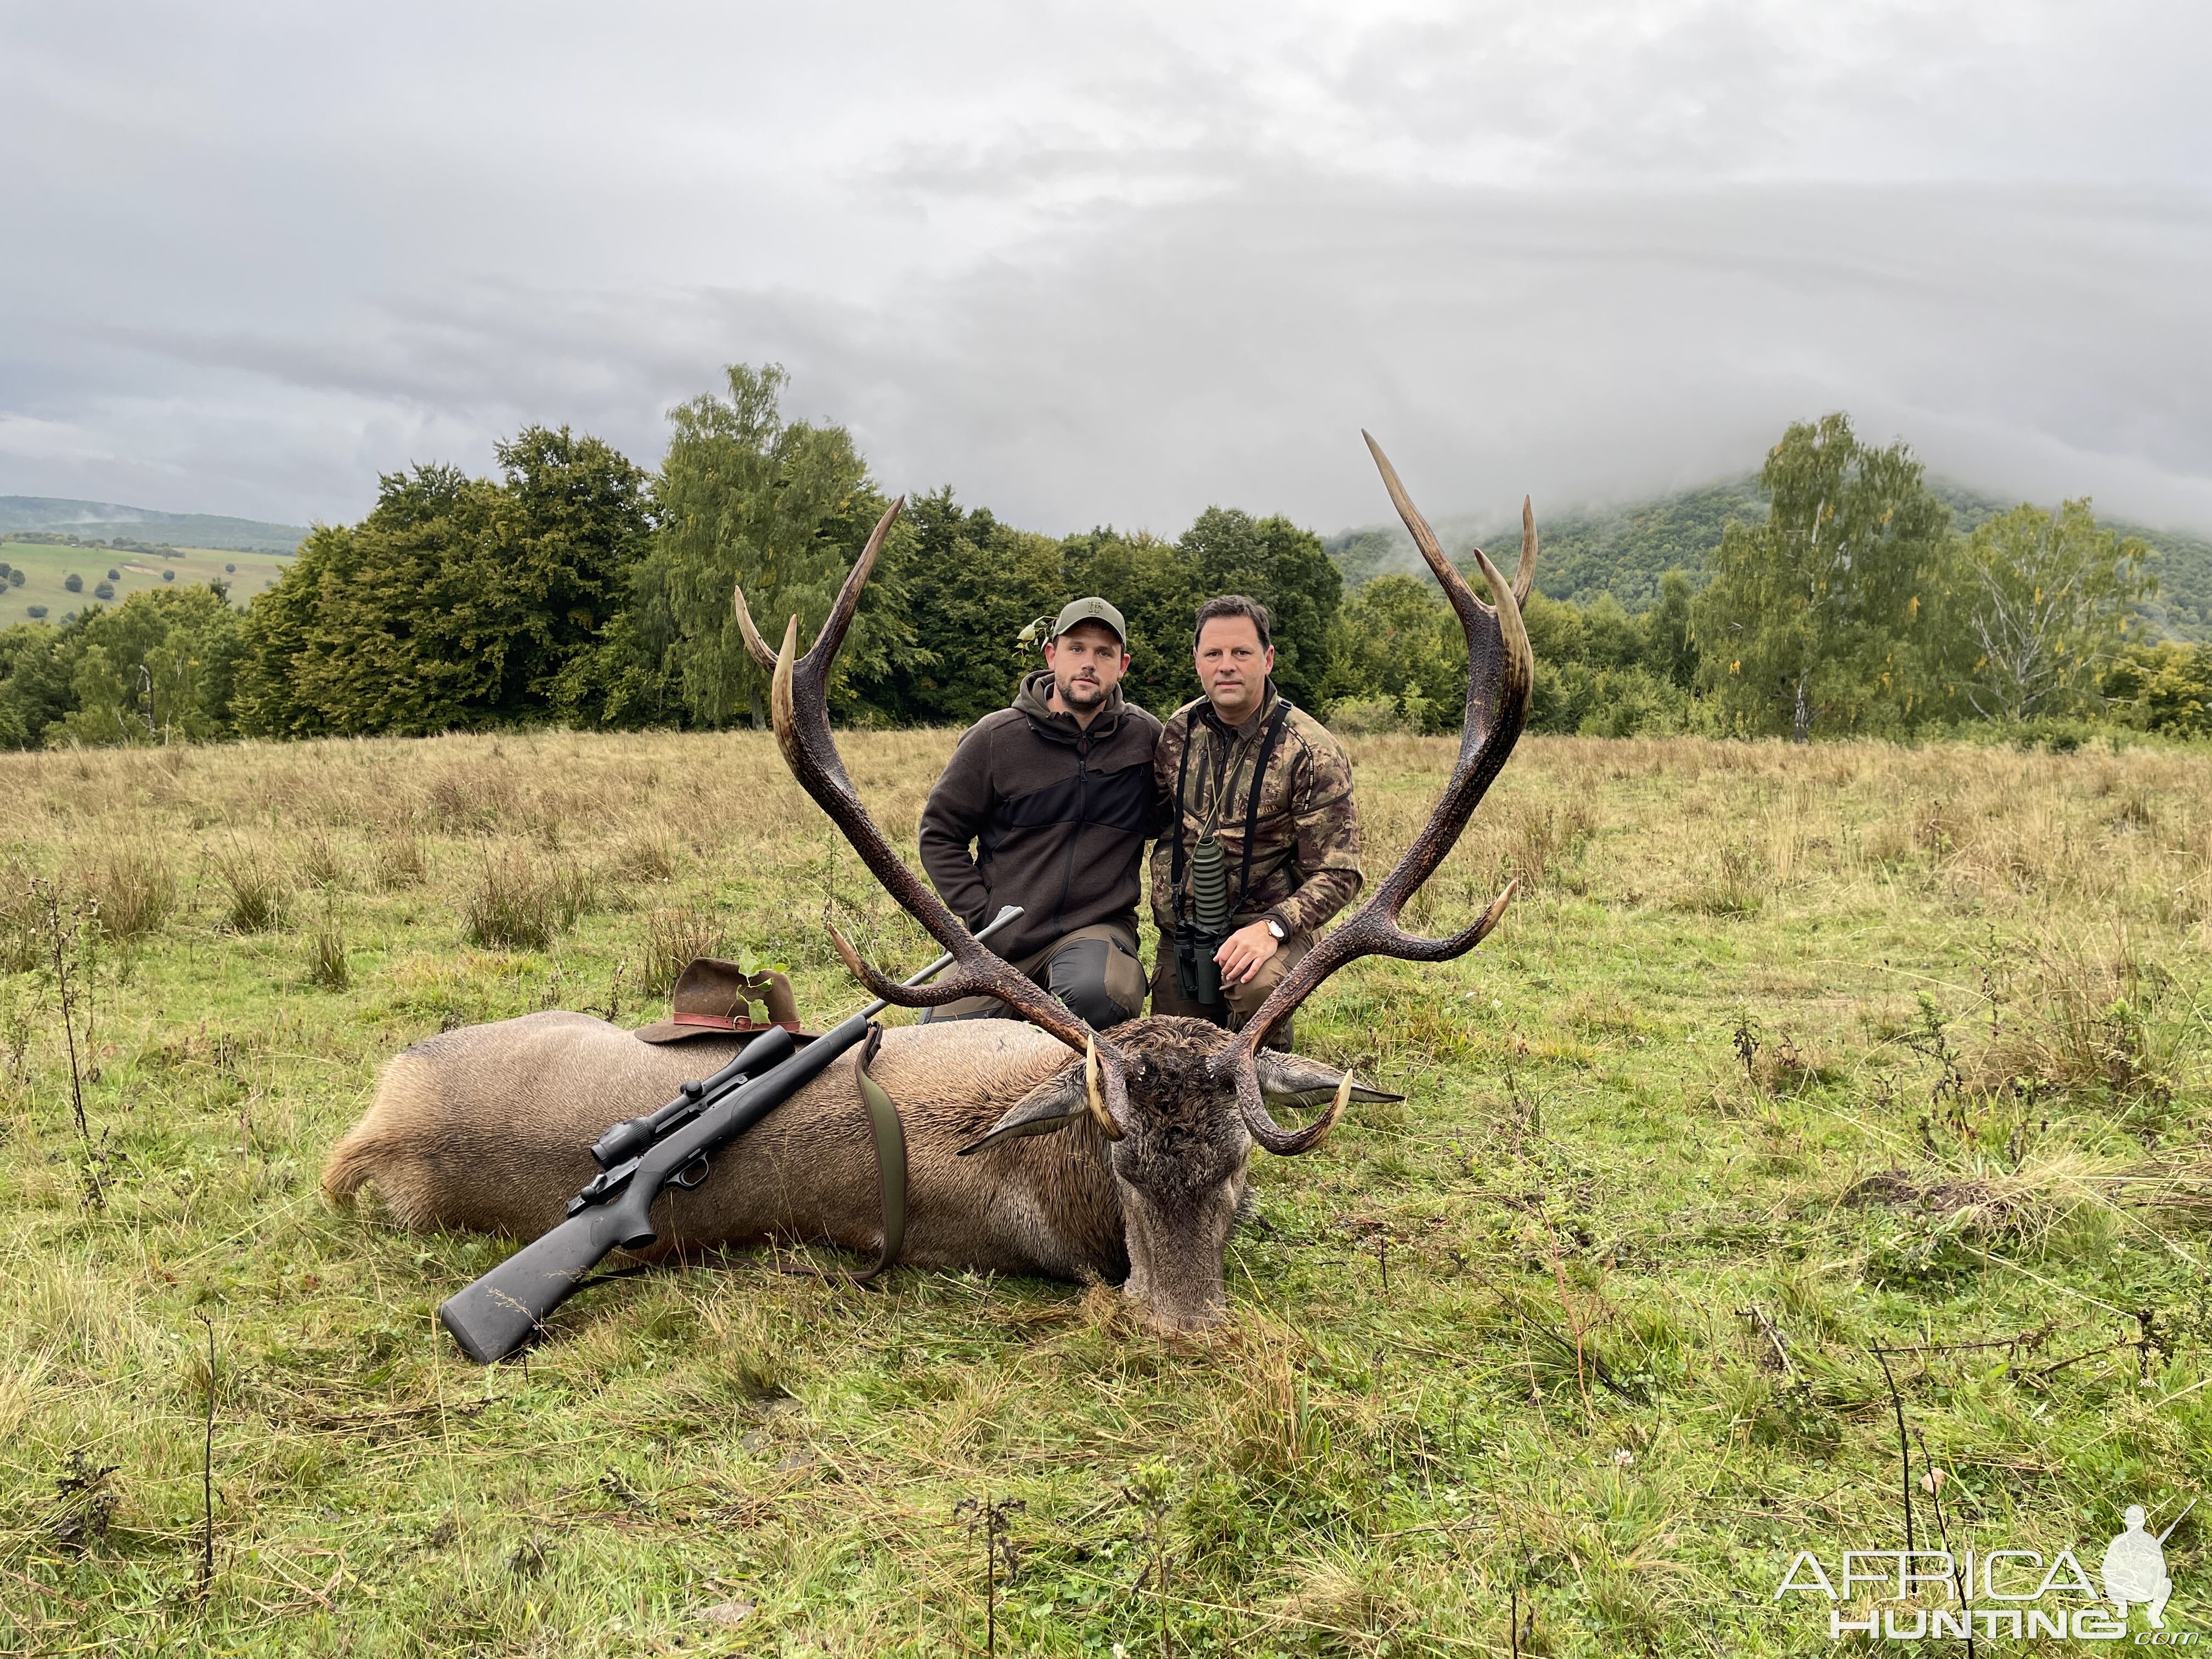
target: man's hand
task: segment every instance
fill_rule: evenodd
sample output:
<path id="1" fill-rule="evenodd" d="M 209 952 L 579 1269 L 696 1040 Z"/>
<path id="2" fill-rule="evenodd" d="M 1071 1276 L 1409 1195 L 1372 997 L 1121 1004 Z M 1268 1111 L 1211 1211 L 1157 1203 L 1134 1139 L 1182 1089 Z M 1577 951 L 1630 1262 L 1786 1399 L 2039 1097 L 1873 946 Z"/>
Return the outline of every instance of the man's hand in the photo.
<path id="1" fill-rule="evenodd" d="M 1219 968 L 1224 984 L 1247 984 L 1277 951 L 1281 943 L 1275 938 L 1264 920 L 1241 928 L 1224 940 L 1213 957 Z"/>

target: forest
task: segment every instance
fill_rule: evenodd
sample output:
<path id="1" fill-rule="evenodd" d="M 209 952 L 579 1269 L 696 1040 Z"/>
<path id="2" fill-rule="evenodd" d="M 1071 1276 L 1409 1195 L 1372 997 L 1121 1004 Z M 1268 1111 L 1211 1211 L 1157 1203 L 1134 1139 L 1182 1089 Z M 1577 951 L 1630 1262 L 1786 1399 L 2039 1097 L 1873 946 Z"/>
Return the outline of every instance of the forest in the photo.
<path id="1" fill-rule="evenodd" d="M 434 463 L 387 475 L 361 523 L 313 528 L 276 583 L 238 610 L 218 584 L 173 586 L 0 631 L 0 746 L 10 748 L 530 729 L 710 729 L 763 723 L 766 686 L 737 636 L 729 594 L 742 581 L 757 615 L 815 624 L 888 497 L 846 428 L 782 417 L 781 368 L 734 365 L 725 389 L 674 409 L 666 453 L 650 471 L 592 436 L 532 426 L 500 446 L 495 479 Z M 2071 748 L 2094 736 L 2212 734 L 2212 649 L 2159 629 L 2158 550 L 2099 520 L 2086 499 L 1999 509 L 1937 487 L 1905 445 L 1868 446 L 1839 412 L 1789 427 L 1752 484 L 1688 493 L 1632 524 L 1569 518 L 1548 548 L 1528 617 L 1539 674 L 1531 726 L 1551 734 L 1929 738 L 1956 735 Z M 1281 690 L 1350 733 L 1431 732 L 1456 727 L 1465 648 L 1435 586 L 1379 531 L 1323 539 L 1285 517 L 1211 506 L 1175 539 L 1105 526 L 1060 537 L 1017 528 L 945 486 L 908 500 L 845 653 L 838 713 L 862 726 L 961 726 L 1006 702 L 1021 672 L 1040 663 L 1036 623 L 1077 593 L 1102 592 L 1130 619 L 1130 696 L 1163 714 L 1197 694 L 1185 636 L 1195 604 L 1218 592 L 1249 592 L 1273 612 Z"/>

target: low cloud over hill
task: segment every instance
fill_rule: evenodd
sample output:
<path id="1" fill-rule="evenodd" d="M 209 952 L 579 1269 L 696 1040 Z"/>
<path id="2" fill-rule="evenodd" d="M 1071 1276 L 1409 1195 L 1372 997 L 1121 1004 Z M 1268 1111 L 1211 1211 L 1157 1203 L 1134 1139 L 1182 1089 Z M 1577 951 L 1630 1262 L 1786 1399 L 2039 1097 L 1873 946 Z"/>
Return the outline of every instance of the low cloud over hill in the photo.
<path id="1" fill-rule="evenodd" d="M 100 501 L 21 495 L 0 496 L 0 532 L 44 532 L 108 541 L 122 537 L 136 541 L 222 550 L 291 553 L 307 533 L 307 527 L 211 514 L 169 513 Z"/>

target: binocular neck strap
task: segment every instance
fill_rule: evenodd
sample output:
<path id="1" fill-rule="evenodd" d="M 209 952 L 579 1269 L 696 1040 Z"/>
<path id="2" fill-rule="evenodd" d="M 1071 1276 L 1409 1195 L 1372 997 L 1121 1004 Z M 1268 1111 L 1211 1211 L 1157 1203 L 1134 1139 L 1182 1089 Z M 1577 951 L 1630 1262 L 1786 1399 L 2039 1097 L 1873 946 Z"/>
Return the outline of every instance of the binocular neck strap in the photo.
<path id="1" fill-rule="evenodd" d="M 1185 842 L 1184 805 L 1191 749 L 1198 733 L 1198 719 L 1194 709 L 1187 723 L 1184 744 L 1179 763 L 1174 807 L 1174 830 L 1171 854 L 1170 890 L 1177 905 L 1181 903 L 1182 885 L 1187 863 Z"/>
<path id="2" fill-rule="evenodd" d="M 1248 800 L 1239 884 L 1231 914 L 1241 904 L 1250 890 L 1255 841 L 1267 766 L 1294 707 L 1279 695 L 1277 707 L 1262 733 L 1254 766 Z M 1185 844 L 1187 788 L 1192 747 L 1201 734 L 1197 710 L 1194 710 L 1186 728 L 1186 738 L 1179 762 L 1174 809 L 1175 822 L 1171 851 L 1170 883 L 1176 905 L 1179 910 L 1185 901 L 1184 878 L 1189 864 Z M 1218 790 L 1200 836 L 1212 836 L 1220 816 L 1222 802 Z M 1204 732 L 1210 750 L 1213 734 Z M 1222 784 L 1227 784 L 1227 769 L 1224 765 Z"/>
<path id="3" fill-rule="evenodd" d="M 1292 708 L 1286 700 L 1279 700 L 1278 709 L 1267 727 L 1255 761 L 1248 805 L 1241 872 L 1236 905 L 1241 907 L 1250 890 L 1255 841 L 1267 768 Z"/>

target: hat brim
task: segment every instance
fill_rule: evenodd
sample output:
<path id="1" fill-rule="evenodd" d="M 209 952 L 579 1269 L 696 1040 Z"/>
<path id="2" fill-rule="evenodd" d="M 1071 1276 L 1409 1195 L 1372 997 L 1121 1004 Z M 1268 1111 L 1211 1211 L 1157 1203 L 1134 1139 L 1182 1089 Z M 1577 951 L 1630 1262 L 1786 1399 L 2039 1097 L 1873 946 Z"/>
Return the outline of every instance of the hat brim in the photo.
<path id="1" fill-rule="evenodd" d="M 736 1039 L 740 1048 L 769 1030 L 790 1029 L 796 1042 L 804 1042 L 817 1039 L 822 1033 L 793 1028 L 762 1025 L 742 1028 L 712 1023 L 702 1023 L 695 1018 L 684 1020 L 668 1019 L 634 1030 L 631 1034 L 640 1041 L 661 1045 L 702 1038 Z"/>

